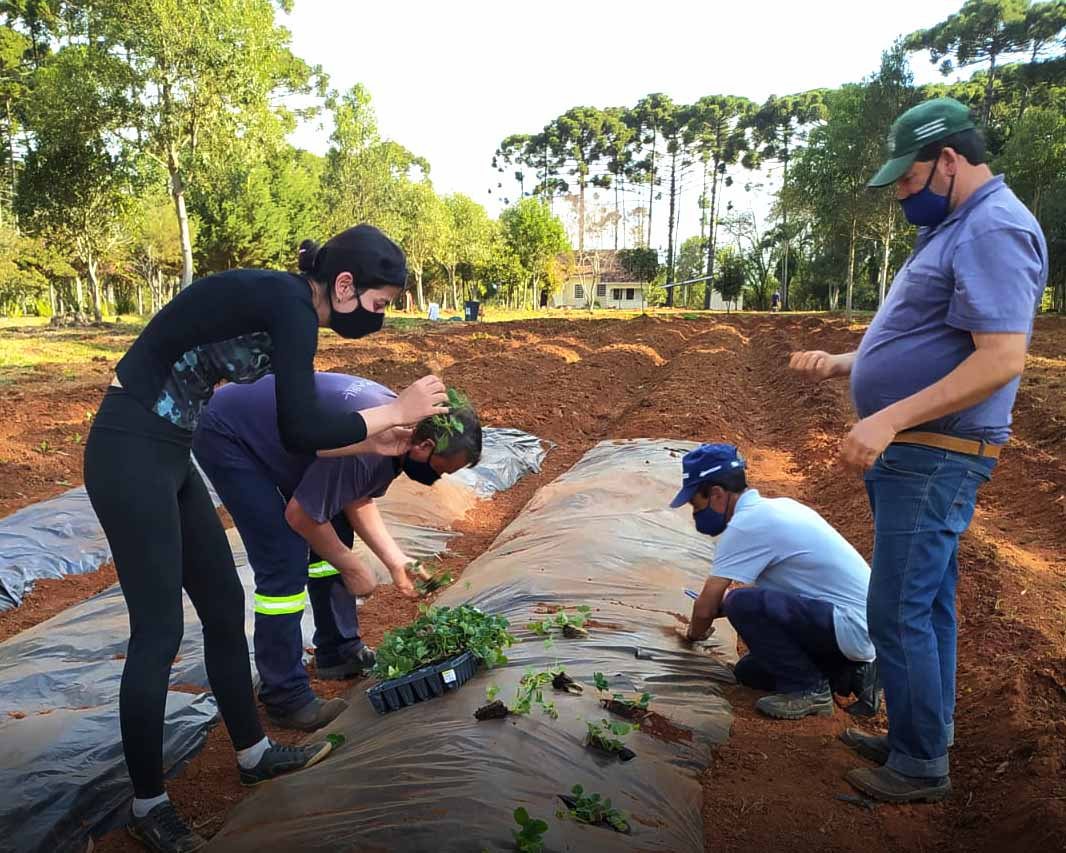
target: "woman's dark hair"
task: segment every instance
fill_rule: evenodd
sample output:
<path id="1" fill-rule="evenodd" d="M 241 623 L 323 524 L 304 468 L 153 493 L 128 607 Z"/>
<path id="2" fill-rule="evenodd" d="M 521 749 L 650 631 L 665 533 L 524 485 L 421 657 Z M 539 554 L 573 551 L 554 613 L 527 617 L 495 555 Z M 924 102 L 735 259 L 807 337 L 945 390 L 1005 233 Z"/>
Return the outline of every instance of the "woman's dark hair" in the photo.
<path id="1" fill-rule="evenodd" d="M 709 496 L 710 489 L 716 485 L 731 493 L 741 493 L 747 488 L 746 475 L 743 468 L 729 471 L 713 481 L 703 483 L 700 487 L 700 492 L 703 497 Z"/>
<path id="2" fill-rule="evenodd" d="M 401 248 L 378 229 L 364 223 L 336 235 L 321 246 L 311 239 L 301 242 L 298 255 L 298 268 L 301 273 L 331 287 L 340 273 L 349 272 L 353 277 L 357 291 L 386 286 L 405 287 L 407 279 L 406 258 Z"/>
<path id="3" fill-rule="evenodd" d="M 426 418 L 416 426 L 412 439 L 412 444 L 417 444 L 427 439 L 433 440 L 436 446 L 445 446 L 438 452 L 440 456 L 449 457 L 462 452 L 467 462 L 467 467 L 473 467 L 480 461 L 482 449 L 482 429 L 477 412 L 472 408 L 452 409 L 449 417 L 458 420 L 462 427 L 461 432 L 445 427 L 443 421 L 435 417 Z"/>
<path id="4" fill-rule="evenodd" d="M 966 159 L 972 165 L 979 165 L 987 162 L 986 144 L 983 135 L 979 129 L 971 128 L 956 133 L 930 143 L 919 150 L 915 162 L 929 162 L 937 159 L 944 148 L 951 148 Z"/>

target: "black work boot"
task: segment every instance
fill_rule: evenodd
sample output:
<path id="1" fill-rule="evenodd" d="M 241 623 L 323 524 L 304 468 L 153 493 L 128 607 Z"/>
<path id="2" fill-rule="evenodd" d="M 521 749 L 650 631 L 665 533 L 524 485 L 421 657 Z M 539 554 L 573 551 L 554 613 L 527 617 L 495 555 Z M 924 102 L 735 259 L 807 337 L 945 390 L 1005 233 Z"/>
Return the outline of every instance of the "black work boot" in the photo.
<path id="1" fill-rule="evenodd" d="M 325 680 L 339 680 L 353 678 L 364 675 L 372 669 L 376 660 L 373 650 L 364 645 L 349 654 L 342 654 L 339 661 L 330 665 L 322 665 L 317 651 L 315 657 L 315 667 L 318 678 Z"/>
<path id="2" fill-rule="evenodd" d="M 856 728 L 849 727 L 839 736 L 839 740 L 864 758 L 879 765 L 884 765 L 888 760 L 890 749 L 888 745 L 887 736 L 881 735 L 873 735 Z"/>
<path id="3" fill-rule="evenodd" d="M 205 839 L 191 830 L 177 812 L 171 802 L 166 801 L 155 806 L 144 817 L 137 817 L 132 814 L 127 828 L 130 835 L 154 853 L 192 853 L 204 847 L 207 843 Z"/>
<path id="4" fill-rule="evenodd" d="M 951 782 L 948 776 L 930 778 L 905 776 L 887 767 L 854 769 L 845 775 L 846 781 L 861 792 L 876 800 L 895 804 L 918 803 L 933 803 L 940 802 L 951 794 Z"/>
<path id="5" fill-rule="evenodd" d="M 312 701 L 300 708 L 290 712 L 281 713 L 267 707 L 267 716 L 269 720 L 279 727 L 310 732 L 319 729 L 333 721 L 348 708 L 348 704 L 345 700 L 338 697 L 326 701 L 316 696 Z"/>
<path id="6" fill-rule="evenodd" d="M 332 744 L 328 741 L 319 742 L 306 745 L 287 746 L 272 742 L 256 766 L 250 769 L 239 768 L 241 784 L 245 786 L 255 786 L 281 775 L 310 767 L 324 759 L 331 752 Z"/>
<path id="7" fill-rule="evenodd" d="M 828 684 L 823 684 L 818 687 L 803 691 L 790 693 L 774 694 L 760 698 L 755 704 L 756 710 L 770 717 L 780 719 L 797 720 L 811 715 L 832 716 L 834 709 L 834 701 Z"/>

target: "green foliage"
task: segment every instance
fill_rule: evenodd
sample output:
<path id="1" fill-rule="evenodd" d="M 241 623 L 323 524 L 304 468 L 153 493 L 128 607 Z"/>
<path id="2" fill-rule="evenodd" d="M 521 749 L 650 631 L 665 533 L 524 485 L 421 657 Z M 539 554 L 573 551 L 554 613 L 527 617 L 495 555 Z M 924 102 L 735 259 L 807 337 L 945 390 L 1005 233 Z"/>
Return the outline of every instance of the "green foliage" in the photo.
<path id="1" fill-rule="evenodd" d="M 510 707 L 511 714 L 529 714 L 534 704 L 540 706 L 543 712 L 555 719 L 559 717 L 554 701 L 544 702 L 544 688 L 552 682 L 555 673 L 550 670 L 536 672 L 531 669 L 527 669 L 520 681 L 516 691 L 514 703 Z"/>
<path id="2" fill-rule="evenodd" d="M 513 817 L 521 830 L 512 830 L 518 853 L 543 853 L 543 835 L 548 831 L 548 824 L 543 820 L 531 818 L 525 808 L 519 807 L 514 810 Z"/>
<path id="3" fill-rule="evenodd" d="M 446 453 L 452 436 L 459 435 L 465 431 L 462 421 L 456 416 L 457 412 L 472 410 L 472 406 L 468 398 L 456 389 L 447 388 L 447 405 L 450 410 L 449 414 L 440 414 L 432 416 L 431 421 L 435 437 L 435 453 Z"/>
<path id="4" fill-rule="evenodd" d="M 620 249 L 619 256 L 619 261 L 623 269 L 637 281 L 646 282 L 651 282 L 659 275 L 661 268 L 658 257 L 658 253 L 653 249 L 649 248 Z"/>
<path id="5" fill-rule="evenodd" d="M 595 722 L 586 721 L 588 744 L 608 752 L 620 752 L 627 747 L 621 739 L 639 727 L 634 724 L 603 719 Z"/>
<path id="6" fill-rule="evenodd" d="M 547 637 L 551 635 L 554 629 L 564 630 L 568 627 L 582 629 L 591 610 L 589 606 L 584 605 L 576 607 L 577 614 L 568 614 L 565 610 L 561 609 L 551 616 L 545 619 L 528 623 L 527 627 L 541 637 Z"/>
<path id="7" fill-rule="evenodd" d="M 629 831 L 628 816 L 625 812 L 613 808 L 609 798 L 604 799 L 597 793 L 586 794 L 582 786 L 576 784 L 570 789 L 575 803 L 558 816 L 567 816 L 581 823 L 592 825 L 607 824 L 618 831 L 623 833 Z"/>
<path id="8" fill-rule="evenodd" d="M 388 631 L 376 649 L 376 661 L 373 673 L 377 678 L 388 679 L 399 677 L 421 667 L 469 650 L 489 666 L 502 665 L 508 661 L 503 652 L 513 644 L 514 638 L 507 632 L 508 622 L 503 616 L 486 614 L 471 605 L 461 605 L 457 608 L 419 606 L 419 616 L 407 626 Z"/>

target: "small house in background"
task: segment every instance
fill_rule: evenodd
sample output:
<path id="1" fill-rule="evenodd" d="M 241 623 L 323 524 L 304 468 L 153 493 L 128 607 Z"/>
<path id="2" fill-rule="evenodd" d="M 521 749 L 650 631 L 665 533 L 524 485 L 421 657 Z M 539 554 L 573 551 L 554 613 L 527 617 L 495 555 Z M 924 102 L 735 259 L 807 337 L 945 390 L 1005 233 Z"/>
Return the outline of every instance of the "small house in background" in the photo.
<path id="1" fill-rule="evenodd" d="M 584 252 L 574 252 L 565 264 L 568 274 L 563 284 L 551 297 L 552 306 L 558 308 L 588 308 L 591 302 L 596 308 L 638 310 L 647 305 L 647 297 L 644 291 L 651 288 L 649 284 L 635 280 L 623 269 L 616 250 L 589 250 Z M 728 307 L 717 292 L 712 292 L 711 309 L 725 311 Z M 728 306 L 735 309 L 739 306 Z"/>
<path id="2" fill-rule="evenodd" d="M 644 290 L 646 283 L 636 281 L 622 268 L 617 252 L 613 250 L 591 250 L 583 252 L 575 252 L 567 264 L 568 274 L 562 286 L 552 296 L 553 307 L 587 308 L 593 300 L 597 308 L 640 309 L 646 302 Z"/>

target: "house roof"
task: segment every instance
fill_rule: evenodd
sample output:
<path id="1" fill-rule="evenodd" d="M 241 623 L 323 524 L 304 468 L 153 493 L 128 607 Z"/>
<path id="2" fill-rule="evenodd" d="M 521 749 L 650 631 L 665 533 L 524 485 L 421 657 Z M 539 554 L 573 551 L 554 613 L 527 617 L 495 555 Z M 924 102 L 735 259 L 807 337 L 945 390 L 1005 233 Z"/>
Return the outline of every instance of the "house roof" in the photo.
<path id="1" fill-rule="evenodd" d="M 573 268 L 568 277 L 568 281 L 576 280 L 591 283 L 595 280 L 597 265 L 599 274 L 597 282 L 607 284 L 616 283 L 634 285 L 639 285 L 631 274 L 626 272 L 620 263 L 618 251 L 613 250 L 592 250 L 583 252 L 573 252 L 574 261 Z"/>

